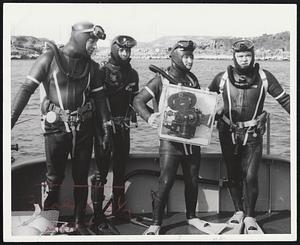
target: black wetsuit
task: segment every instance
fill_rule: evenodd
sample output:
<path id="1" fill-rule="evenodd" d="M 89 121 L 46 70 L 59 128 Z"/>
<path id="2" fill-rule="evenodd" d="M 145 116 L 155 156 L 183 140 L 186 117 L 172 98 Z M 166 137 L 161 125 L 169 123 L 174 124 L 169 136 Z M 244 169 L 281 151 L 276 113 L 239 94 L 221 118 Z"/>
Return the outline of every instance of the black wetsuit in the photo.
<path id="1" fill-rule="evenodd" d="M 106 121 L 110 119 L 110 115 L 106 105 L 102 82 L 104 79 L 103 73 L 99 70 L 99 65 L 87 57 L 80 56 L 72 57 L 66 54 L 66 51 L 59 50 L 58 53 L 60 57 L 61 64 L 65 71 L 68 71 L 70 76 L 67 76 L 59 67 L 53 51 L 50 49 L 37 59 L 25 81 L 18 92 L 12 108 L 12 126 L 14 125 L 29 99 L 41 82 L 44 87 L 46 95 L 42 105 L 42 112 L 45 116 L 47 112 L 55 110 L 58 114 L 60 110 L 60 99 L 58 93 L 57 84 L 61 95 L 61 100 L 64 110 L 69 110 L 70 113 L 78 110 L 78 108 L 86 108 L 86 105 L 93 99 L 97 106 L 92 106 L 97 114 L 101 115 L 102 120 Z M 79 121 L 80 125 L 76 123 L 76 129 L 69 124 L 59 120 L 51 124 L 46 120 L 44 121 L 45 125 L 45 144 L 47 171 L 47 181 L 49 188 L 49 192 L 44 204 L 45 210 L 55 208 L 59 208 L 58 200 L 60 187 L 63 181 L 66 164 L 68 156 L 73 150 L 72 173 L 74 184 L 75 218 L 75 223 L 80 223 L 84 222 L 84 218 L 88 192 L 88 185 L 87 181 L 92 151 L 93 141 L 93 124 L 92 111 L 87 110 L 85 116 Z"/>
<path id="2" fill-rule="evenodd" d="M 164 208 L 167 202 L 168 195 L 174 182 L 179 164 L 181 164 L 184 178 L 185 188 L 186 218 L 190 219 L 195 217 L 195 213 L 198 193 L 198 186 L 197 182 L 200 164 L 201 150 L 200 146 L 194 146 L 186 144 L 178 143 L 165 140 L 160 140 L 160 146 L 159 150 L 160 158 L 160 174 L 158 191 L 153 194 L 153 213 L 154 225 L 161 225 L 163 216 Z M 156 75 L 136 97 L 134 101 L 134 106 L 136 111 L 143 119 L 147 121 L 150 114 L 145 106 L 147 102 L 153 98 L 154 98 L 158 104 L 162 89 L 162 79 L 160 75 Z M 198 81 L 194 74 L 177 69 L 172 66 L 167 69 L 168 74 L 177 80 L 181 82 L 183 86 L 195 88 L 200 88 Z"/>
<path id="3" fill-rule="evenodd" d="M 236 210 L 244 210 L 242 199 L 244 195 L 245 203 L 246 215 L 253 217 L 256 202 L 258 194 L 258 171 L 262 156 L 262 132 L 265 130 L 258 130 L 256 126 L 250 128 L 246 127 L 237 131 L 231 128 L 224 120 L 220 119 L 218 123 L 219 135 L 222 151 L 227 169 L 227 172 L 230 185 L 230 190 L 234 205 Z M 209 90 L 219 93 L 221 88 L 224 104 L 223 114 L 228 118 L 232 117 L 233 123 L 251 121 L 255 116 L 255 119 L 262 114 L 263 110 L 265 97 L 267 92 L 272 96 L 277 99 L 278 103 L 289 113 L 290 109 L 290 97 L 282 88 L 275 77 L 268 70 L 263 70 L 267 80 L 267 91 L 265 89 L 264 84 L 258 70 L 254 70 L 251 76 L 249 75 L 249 79 L 256 77 L 252 82 L 253 84 L 248 88 L 239 88 L 235 85 L 239 74 L 231 67 L 227 68 L 228 80 L 221 85 L 222 78 L 225 72 L 222 72 L 217 75 L 209 86 Z M 251 129 L 247 139 L 245 141 L 245 133 L 247 129 Z M 243 187 L 246 189 L 243 194 Z M 256 110 L 256 116 L 253 115 Z"/>
<path id="4" fill-rule="evenodd" d="M 101 67 L 101 71 L 105 74 L 105 91 L 110 109 L 115 130 L 112 136 L 113 144 L 113 152 L 107 151 L 103 152 L 96 137 L 95 144 L 95 152 L 96 162 L 100 176 L 100 180 L 102 187 L 107 181 L 107 175 L 111 164 L 112 164 L 113 174 L 113 186 L 112 190 L 113 194 L 113 204 L 112 209 L 113 213 L 117 213 L 122 206 L 124 206 L 125 198 L 124 192 L 125 190 L 125 170 L 128 159 L 130 148 L 130 131 L 129 127 L 131 119 L 136 115 L 131 105 L 134 97 L 138 92 L 139 88 L 139 79 L 138 74 L 131 66 L 129 62 L 117 62 L 114 58 L 110 58 L 108 62 Z"/>

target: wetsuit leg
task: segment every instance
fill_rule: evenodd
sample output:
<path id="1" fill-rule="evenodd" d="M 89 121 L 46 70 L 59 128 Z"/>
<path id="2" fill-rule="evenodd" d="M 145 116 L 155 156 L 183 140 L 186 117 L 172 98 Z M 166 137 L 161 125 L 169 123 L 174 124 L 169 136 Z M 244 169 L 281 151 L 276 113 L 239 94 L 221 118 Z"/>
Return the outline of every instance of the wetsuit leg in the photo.
<path id="1" fill-rule="evenodd" d="M 97 169 L 97 170 L 93 177 L 92 190 L 92 194 L 91 196 L 93 204 L 94 214 L 94 222 L 97 226 L 105 221 L 105 217 L 104 213 L 102 209 L 103 205 L 103 202 L 105 198 L 104 193 L 104 187 L 107 182 L 107 176 L 109 171 L 111 160 L 111 151 L 104 151 L 101 144 L 102 140 L 96 135 L 94 138 L 94 148 L 95 158 Z"/>
<path id="2" fill-rule="evenodd" d="M 160 174 L 159 181 L 158 192 L 154 194 L 153 205 L 153 215 L 154 225 L 161 225 L 162 223 L 163 214 L 165 206 L 167 202 L 169 192 L 174 183 L 176 176 L 177 169 L 182 157 L 182 156 L 178 155 L 160 154 Z"/>
<path id="3" fill-rule="evenodd" d="M 190 219 L 196 217 L 195 213 L 198 195 L 198 181 L 197 183 L 199 173 L 200 163 L 200 155 L 190 155 L 183 157 L 184 158 L 181 164 L 184 178 L 185 187 L 185 191 L 186 215 L 187 219 Z"/>
<path id="4" fill-rule="evenodd" d="M 121 210 L 125 203 L 125 174 L 126 166 L 128 161 L 130 146 L 130 133 L 128 129 L 117 128 L 117 133 L 113 137 L 114 150 L 113 153 L 113 190 L 113 210 L 112 210 L 114 214 Z"/>
<path id="5" fill-rule="evenodd" d="M 221 147 L 222 152 L 224 160 L 226 166 L 229 183 L 229 189 L 232 200 L 236 211 L 239 211 L 243 210 L 242 194 L 243 192 L 242 173 L 241 162 L 240 164 L 241 155 L 239 154 L 234 154 L 235 148 L 235 144 L 234 146 L 231 139 L 231 135 L 229 131 L 230 130 L 220 130 L 219 136 Z"/>
<path id="6" fill-rule="evenodd" d="M 100 182 L 104 185 L 107 181 L 107 176 L 109 171 L 111 159 L 110 154 L 111 156 L 111 152 L 109 151 L 103 151 L 100 140 L 96 137 L 94 139 L 94 149 L 96 165 L 100 175 Z"/>
<path id="7" fill-rule="evenodd" d="M 77 132 L 76 140 L 75 155 L 73 162 L 72 170 L 72 174 L 74 182 L 74 190 L 73 188 L 75 207 L 75 223 L 84 223 L 85 213 L 87 203 L 88 189 L 88 175 L 90 166 L 93 142 L 92 133 L 87 131 Z"/>
<path id="8" fill-rule="evenodd" d="M 259 138 L 251 142 L 248 142 L 246 146 L 243 148 L 242 155 L 242 164 L 243 170 L 245 194 L 245 199 L 246 215 L 252 217 L 253 217 L 256 203 L 258 195 L 258 172 L 260 164 L 262 157 L 262 140 L 263 139 Z"/>
<path id="9" fill-rule="evenodd" d="M 47 183 L 49 187 L 49 192 L 44 204 L 44 209 L 46 210 L 56 208 L 54 209 L 58 209 L 58 202 L 60 186 L 62 183 L 65 175 L 64 174 L 68 155 L 71 150 L 71 139 L 72 141 L 71 135 L 63 132 L 58 132 L 54 133 L 45 134 L 45 145 L 46 161 L 47 171 L 46 175 L 47 179 Z"/>

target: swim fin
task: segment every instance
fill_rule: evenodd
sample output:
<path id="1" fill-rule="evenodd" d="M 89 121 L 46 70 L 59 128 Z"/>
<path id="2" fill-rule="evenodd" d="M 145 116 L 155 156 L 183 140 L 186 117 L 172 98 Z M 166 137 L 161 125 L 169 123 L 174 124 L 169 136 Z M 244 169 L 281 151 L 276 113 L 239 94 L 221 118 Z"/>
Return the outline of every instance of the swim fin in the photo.
<path id="1" fill-rule="evenodd" d="M 213 223 L 202 220 L 198 218 L 191 218 L 193 219 L 188 219 L 187 222 L 188 224 L 193 226 L 199 230 L 208 234 L 220 234 L 227 226 L 227 224 L 225 223 Z"/>

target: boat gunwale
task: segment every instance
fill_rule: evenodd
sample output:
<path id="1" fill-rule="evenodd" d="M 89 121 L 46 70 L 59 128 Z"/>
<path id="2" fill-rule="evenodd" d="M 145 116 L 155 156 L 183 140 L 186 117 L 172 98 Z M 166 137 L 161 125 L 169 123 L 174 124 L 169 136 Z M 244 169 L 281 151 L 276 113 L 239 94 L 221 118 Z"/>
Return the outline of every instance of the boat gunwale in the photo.
<path id="1" fill-rule="evenodd" d="M 22 167 L 26 165 L 28 165 L 40 163 L 45 163 L 47 158 L 43 157 L 41 158 L 37 158 L 26 160 L 21 162 L 17 162 L 13 164 L 12 163 L 11 169 L 12 171 Z M 274 161 L 290 164 L 290 161 L 286 159 L 283 159 L 281 156 L 273 154 L 263 154 L 262 160 L 265 160 L 270 161 L 271 165 Z M 155 153 L 132 153 L 128 155 L 130 159 L 148 158 L 159 159 L 159 154 Z M 203 159 L 222 158 L 222 154 L 220 153 L 205 153 L 201 154 L 201 159 Z"/>

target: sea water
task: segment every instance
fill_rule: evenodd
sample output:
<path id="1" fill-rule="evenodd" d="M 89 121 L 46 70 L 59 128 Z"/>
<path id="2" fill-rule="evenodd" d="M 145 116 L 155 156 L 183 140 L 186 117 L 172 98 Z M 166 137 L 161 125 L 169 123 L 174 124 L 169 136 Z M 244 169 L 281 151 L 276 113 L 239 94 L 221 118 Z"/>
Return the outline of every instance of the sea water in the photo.
<path id="1" fill-rule="evenodd" d="M 19 151 L 12 153 L 17 162 L 38 158 L 45 157 L 43 132 L 41 126 L 39 89 L 37 89 L 29 101 L 12 132 L 11 135 L 12 144 L 19 144 Z M 275 154 L 288 160 L 290 156 L 290 117 L 271 95 L 267 95 L 264 109 L 270 113 L 271 123 L 271 154 Z M 138 120 L 138 128 L 131 129 L 131 153 L 157 153 L 159 142 L 157 130 L 153 129 L 139 117 Z M 233 62 L 229 60 L 195 60 L 192 71 L 197 77 L 200 83 L 202 88 L 206 88 L 217 73 L 224 71 L 227 66 Z M 25 79 L 31 67 L 35 61 L 33 60 L 11 60 L 11 100 L 13 100 L 18 90 Z M 285 90 L 289 93 L 290 89 L 290 75 L 289 71 L 290 65 L 289 61 L 260 61 L 261 67 L 268 70 L 273 73 Z M 159 67 L 167 67 L 171 61 L 165 59 L 159 60 L 152 60 L 132 59 L 131 64 L 136 69 L 139 74 L 140 82 L 140 90 L 155 74 L 148 69 L 150 63 Z M 214 128 L 210 145 L 202 148 L 202 153 L 212 153 L 221 152 L 216 128 Z M 264 153 L 266 153 L 266 134 L 264 137 Z"/>

